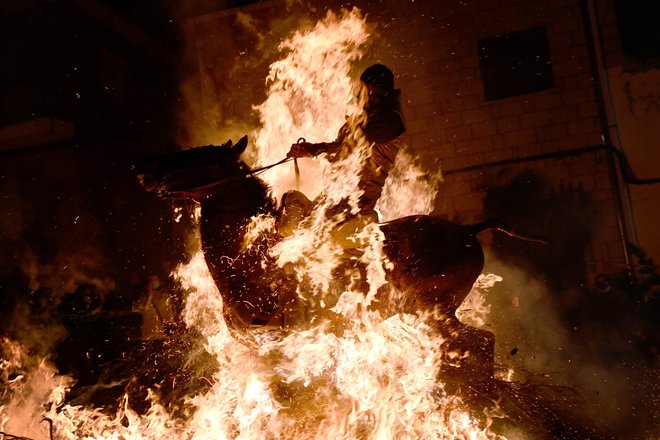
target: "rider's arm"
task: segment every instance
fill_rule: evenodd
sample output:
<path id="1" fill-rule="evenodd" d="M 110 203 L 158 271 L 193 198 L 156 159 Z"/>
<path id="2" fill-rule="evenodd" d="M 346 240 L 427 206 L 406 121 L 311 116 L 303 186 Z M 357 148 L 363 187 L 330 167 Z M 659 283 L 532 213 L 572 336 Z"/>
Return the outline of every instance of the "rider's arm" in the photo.
<path id="1" fill-rule="evenodd" d="M 341 143 L 340 141 L 333 141 L 335 142 L 323 143 L 316 143 L 300 142 L 292 145 L 287 157 L 293 157 L 297 158 L 302 157 L 314 157 L 324 153 L 333 153 L 340 147 Z"/>
<path id="2" fill-rule="evenodd" d="M 303 157 L 314 157 L 324 153 L 332 154 L 337 152 L 341 147 L 348 132 L 348 128 L 345 124 L 340 130 L 337 139 L 332 142 L 313 143 L 305 142 L 293 143 L 287 157 L 292 157 L 296 158 Z"/>

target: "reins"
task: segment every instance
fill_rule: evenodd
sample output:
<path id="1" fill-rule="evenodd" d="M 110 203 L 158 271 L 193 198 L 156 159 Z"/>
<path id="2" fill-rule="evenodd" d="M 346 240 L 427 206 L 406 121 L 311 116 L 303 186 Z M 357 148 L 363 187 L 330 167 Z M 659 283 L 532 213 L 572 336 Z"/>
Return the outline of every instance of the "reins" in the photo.
<path id="1" fill-rule="evenodd" d="M 260 173 L 274 167 L 295 159 L 291 157 L 287 157 L 273 164 L 252 170 L 244 175 L 242 176 L 233 176 L 236 177 L 243 177 Z"/>
<path id="2" fill-rule="evenodd" d="M 250 176 L 256 175 L 267 170 L 295 159 L 291 157 L 286 157 L 278 162 L 255 169 L 249 171 L 245 173 L 239 174 L 204 185 L 193 188 L 198 191 L 204 191 L 221 185 L 236 179 L 241 179 Z M 171 194 L 177 194 L 177 190 L 169 192 Z"/>

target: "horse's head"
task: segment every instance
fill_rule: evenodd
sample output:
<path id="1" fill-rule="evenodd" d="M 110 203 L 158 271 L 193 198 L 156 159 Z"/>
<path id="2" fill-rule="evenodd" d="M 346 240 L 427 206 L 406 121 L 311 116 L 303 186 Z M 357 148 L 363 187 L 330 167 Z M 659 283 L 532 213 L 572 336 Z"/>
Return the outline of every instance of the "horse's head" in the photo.
<path id="1" fill-rule="evenodd" d="M 245 175 L 249 172 L 249 167 L 239 158 L 247 146 L 247 136 L 243 136 L 234 146 L 231 140 L 220 146 L 211 145 L 193 148 L 173 153 L 168 153 L 150 157 L 141 160 L 134 166 L 134 170 L 140 182 L 147 191 L 154 192 L 160 197 L 168 198 L 193 197 L 202 193 L 207 188 L 226 180 Z"/>

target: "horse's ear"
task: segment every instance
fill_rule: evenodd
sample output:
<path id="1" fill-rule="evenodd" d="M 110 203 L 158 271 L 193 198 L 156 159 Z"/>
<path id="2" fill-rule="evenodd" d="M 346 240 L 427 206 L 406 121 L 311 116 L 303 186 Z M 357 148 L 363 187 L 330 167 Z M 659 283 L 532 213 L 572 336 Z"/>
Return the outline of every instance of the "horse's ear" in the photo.
<path id="1" fill-rule="evenodd" d="M 248 143 L 248 139 L 247 135 L 245 135 L 233 146 L 231 148 L 233 153 L 237 155 L 239 155 L 243 153 L 247 147 Z"/>

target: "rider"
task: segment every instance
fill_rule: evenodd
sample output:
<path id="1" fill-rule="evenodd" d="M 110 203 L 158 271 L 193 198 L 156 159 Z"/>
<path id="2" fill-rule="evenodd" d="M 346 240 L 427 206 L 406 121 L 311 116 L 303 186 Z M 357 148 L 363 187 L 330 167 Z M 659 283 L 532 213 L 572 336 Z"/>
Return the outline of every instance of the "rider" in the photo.
<path id="1" fill-rule="evenodd" d="M 378 221 L 378 216 L 375 210 L 375 206 L 382 193 L 383 186 L 400 148 L 399 138 L 405 130 L 400 101 L 400 89 L 394 89 L 394 76 L 391 70 L 383 64 L 374 64 L 366 69 L 360 77 L 361 83 L 361 92 L 364 102 L 363 113 L 357 119 L 357 124 L 347 123 L 341 128 L 336 141 L 325 143 L 314 143 L 302 142 L 293 144 L 287 156 L 295 158 L 304 157 L 313 157 L 327 152 L 329 162 L 333 163 L 347 156 L 354 144 L 346 141 L 357 130 L 361 130 L 370 144 L 370 155 L 366 159 L 359 175 L 358 188 L 363 191 L 358 200 L 359 214 L 350 215 L 347 204 L 340 204 L 338 208 L 347 214 L 339 229 L 344 230 L 342 235 L 351 235 L 369 223 Z M 300 199 L 301 193 L 293 190 L 284 195 L 282 203 L 285 217 L 289 205 L 298 205 L 298 210 L 311 209 L 312 203 Z M 292 207 L 293 212 L 297 208 Z"/>

